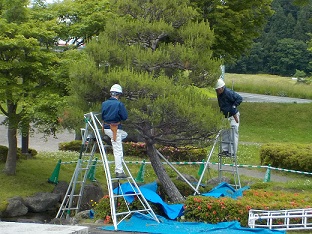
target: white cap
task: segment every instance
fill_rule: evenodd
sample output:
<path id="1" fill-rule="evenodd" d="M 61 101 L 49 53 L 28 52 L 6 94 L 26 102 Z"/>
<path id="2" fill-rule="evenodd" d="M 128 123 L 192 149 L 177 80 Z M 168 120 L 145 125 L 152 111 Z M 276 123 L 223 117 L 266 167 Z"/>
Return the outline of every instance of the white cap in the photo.
<path id="1" fill-rule="evenodd" d="M 224 83 L 223 79 L 218 79 L 217 83 L 216 84 L 215 89 L 218 89 L 224 86 L 225 86 L 225 81 Z"/>
<path id="2" fill-rule="evenodd" d="M 119 84 L 115 84 L 111 87 L 110 92 L 113 92 L 122 93 L 122 88 Z"/>

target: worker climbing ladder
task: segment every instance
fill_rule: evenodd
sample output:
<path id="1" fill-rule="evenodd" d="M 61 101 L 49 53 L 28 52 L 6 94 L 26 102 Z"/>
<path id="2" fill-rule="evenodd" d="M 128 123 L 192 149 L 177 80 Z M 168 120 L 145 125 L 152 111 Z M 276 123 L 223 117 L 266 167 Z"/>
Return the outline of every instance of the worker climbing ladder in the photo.
<path id="1" fill-rule="evenodd" d="M 158 218 L 145 198 L 142 193 L 125 162 L 122 160 L 123 167 L 128 177 L 126 178 L 118 178 L 112 177 L 108 160 L 106 152 L 106 145 L 104 145 L 101 134 L 102 124 L 97 115 L 92 112 L 84 115 L 84 117 L 86 124 L 84 131 L 82 142 L 81 153 L 73 176 L 68 189 L 58 213 L 57 218 L 63 217 L 64 213 L 67 214 L 66 219 L 73 209 L 76 213 L 79 211 L 80 205 L 79 199 L 81 199 L 83 191 L 83 187 L 86 180 L 88 171 L 92 165 L 95 149 L 98 149 L 100 153 L 107 184 L 110 202 L 111 216 L 115 230 L 117 230 L 119 223 L 130 216 L 134 213 L 139 213 L 149 218 L 159 222 Z M 83 158 L 87 157 L 89 157 L 87 161 L 88 162 L 86 167 L 82 167 Z M 80 183 L 81 187 L 77 196 L 75 193 L 77 183 Z M 138 203 L 136 206 L 131 206 L 131 202 L 135 197 Z M 84 170 L 83 180 L 78 180 L 78 176 Z M 87 155 L 87 149 L 91 147 L 90 144 L 93 145 L 91 150 L 88 150 L 92 153 Z M 118 207 L 124 207 L 124 210 L 118 210 Z M 113 188 L 113 184 L 117 184 L 117 188 Z M 75 197 L 78 197 L 78 201 L 75 203 Z M 126 191 L 123 185 L 127 185 Z"/>
<path id="2" fill-rule="evenodd" d="M 218 132 L 214 140 L 212 147 L 207 156 L 207 159 L 204 165 L 204 169 L 203 169 L 196 187 L 194 195 L 198 192 L 199 187 L 202 183 L 203 178 L 205 172 L 209 170 L 209 164 L 211 164 L 211 159 L 214 154 L 215 150 L 217 150 L 218 160 L 218 178 L 219 182 L 223 182 L 224 177 L 224 173 L 229 173 L 233 175 L 234 184 L 230 184 L 236 189 L 240 189 L 241 187 L 240 179 L 238 171 L 238 167 L 237 158 L 234 148 L 234 143 L 232 139 L 234 139 L 234 132 L 233 127 L 229 129 L 223 129 Z M 222 139 L 222 136 L 225 130 L 232 136 L 227 139 Z M 227 144 L 229 149 L 228 153 L 224 153 L 222 149 L 222 144 Z"/>

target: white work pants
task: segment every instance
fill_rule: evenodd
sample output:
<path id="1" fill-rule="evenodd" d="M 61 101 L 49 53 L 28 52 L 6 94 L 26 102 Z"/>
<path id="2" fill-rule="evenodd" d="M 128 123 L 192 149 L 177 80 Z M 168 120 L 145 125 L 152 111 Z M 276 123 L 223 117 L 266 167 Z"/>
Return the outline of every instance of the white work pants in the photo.
<path id="1" fill-rule="evenodd" d="M 236 115 L 238 120 L 238 124 L 235 120 L 233 116 L 228 118 L 228 120 L 230 123 L 230 129 L 227 129 L 223 130 L 221 135 L 222 139 L 222 143 L 221 145 L 222 151 L 226 151 L 230 153 L 230 154 L 234 154 L 236 155 L 238 147 L 239 131 L 238 133 L 240 120 L 239 115 L 240 117 L 239 111 Z"/>
<path id="2" fill-rule="evenodd" d="M 111 138 L 112 147 L 113 149 L 113 153 L 115 161 L 115 173 L 122 173 L 123 171 L 122 161 L 123 157 L 123 149 L 122 140 L 126 138 L 128 134 L 124 131 L 120 129 L 117 130 L 117 134 L 116 141 L 113 140 L 113 133 L 111 129 L 104 129 L 105 134 Z"/>

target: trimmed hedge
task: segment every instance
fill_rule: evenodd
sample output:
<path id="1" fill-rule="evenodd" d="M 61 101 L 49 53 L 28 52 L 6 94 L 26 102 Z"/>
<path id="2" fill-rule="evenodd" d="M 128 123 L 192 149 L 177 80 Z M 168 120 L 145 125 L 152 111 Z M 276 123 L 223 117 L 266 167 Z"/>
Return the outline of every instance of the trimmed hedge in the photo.
<path id="1" fill-rule="evenodd" d="M 243 196 L 236 200 L 226 197 L 219 198 L 199 196 L 190 196 L 186 199 L 185 206 L 185 221 L 200 222 L 216 223 L 228 221 L 239 221 L 242 226 L 248 227 L 248 215 L 250 209 L 271 210 L 298 209 L 311 208 L 312 194 L 307 192 L 305 193 L 301 192 L 297 193 L 274 191 L 269 191 L 257 189 L 252 189 L 244 191 Z M 299 218 L 297 222 L 301 222 Z"/>
<path id="2" fill-rule="evenodd" d="M 207 149 L 203 148 L 199 148 L 191 146 L 176 147 L 166 146 L 162 146 L 156 145 L 156 147 L 162 155 L 166 157 L 168 160 L 173 161 L 193 161 L 191 162 L 201 161 L 206 158 L 207 154 Z M 124 151 L 125 155 L 137 156 L 139 157 L 146 158 L 147 156 L 145 144 L 144 142 L 127 142 L 123 144 L 124 148 Z"/>
<path id="3" fill-rule="evenodd" d="M 274 167 L 288 169 L 308 172 L 312 172 L 312 144 L 305 144 L 273 143 L 261 145 L 260 154 L 261 165 L 270 165 Z"/>
<path id="4" fill-rule="evenodd" d="M 8 147 L 6 146 L 0 145 L 0 162 L 5 163 L 7 158 L 8 151 Z M 29 148 L 28 150 L 28 154 L 29 153 L 31 157 L 35 157 L 37 155 L 37 151 L 34 149 Z M 23 158 L 23 154 L 22 153 L 21 148 L 17 148 L 17 159 L 19 159 Z"/>
<path id="5" fill-rule="evenodd" d="M 201 161 L 206 158 L 207 154 L 207 149 L 203 148 L 197 148 L 192 146 L 176 147 L 160 146 L 156 146 L 160 153 L 162 153 L 168 160 L 173 161 L 193 161 L 191 162 Z M 124 155 L 128 155 L 135 156 L 143 158 L 147 158 L 147 154 L 145 144 L 144 142 L 123 142 Z M 81 140 L 76 140 L 69 142 L 64 142 L 59 144 L 59 150 L 66 151 L 75 151 L 80 152 L 81 148 Z M 111 149 L 108 153 L 111 153 Z"/>

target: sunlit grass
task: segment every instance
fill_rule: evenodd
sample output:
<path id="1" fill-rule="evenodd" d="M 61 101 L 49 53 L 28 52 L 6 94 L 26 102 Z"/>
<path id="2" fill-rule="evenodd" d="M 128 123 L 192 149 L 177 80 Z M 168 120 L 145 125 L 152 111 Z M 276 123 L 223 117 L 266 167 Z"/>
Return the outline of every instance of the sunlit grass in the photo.
<path id="1" fill-rule="evenodd" d="M 289 77 L 284 77 L 272 75 L 262 74 L 237 74 L 227 73 L 225 76 L 225 80 L 228 87 L 233 88 L 235 91 L 251 93 L 271 95 L 278 96 L 299 98 L 312 99 L 312 85 L 303 84 L 296 81 Z"/>

